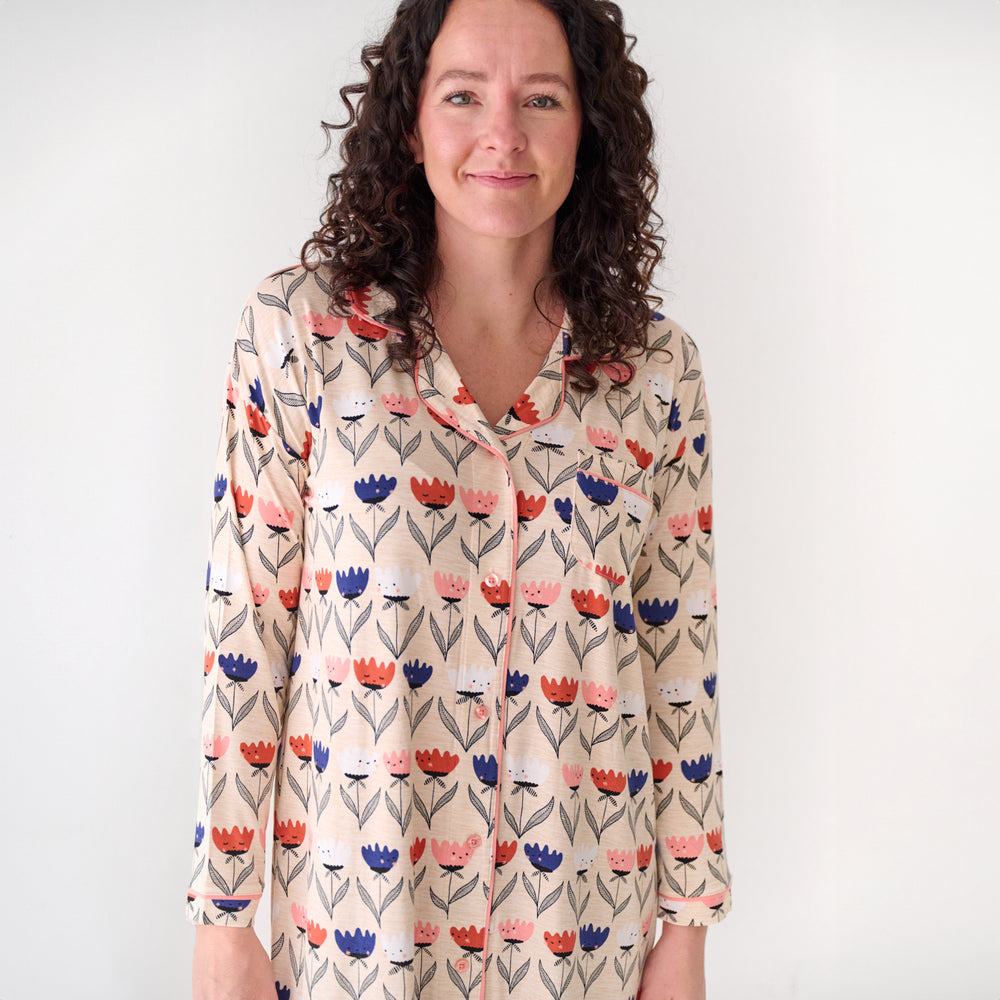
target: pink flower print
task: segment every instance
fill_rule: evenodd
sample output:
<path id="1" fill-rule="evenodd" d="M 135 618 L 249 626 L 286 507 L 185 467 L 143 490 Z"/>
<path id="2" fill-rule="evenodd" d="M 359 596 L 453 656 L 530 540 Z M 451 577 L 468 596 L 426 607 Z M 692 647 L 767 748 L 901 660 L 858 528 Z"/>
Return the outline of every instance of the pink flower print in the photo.
<path id="1" fill-rule="evenodd" d="M 687 540 L 694 531 L 696 520 L 696 514 L 693 512 L 689 514 L 681 514 L 674 516 L 668 517 L 668 527 L 673 537 L 679 541 L 683 542 Z"/>
<path id="2" fill-rule="evenodd" d="M 521 584 L 521 593 L 527 603 L 533 608 L 538 610 L 550 607 L 558 599 L 562 586 L 558 583 L 549 583 L 532 581 Z"/>
<path id="3" fill-rule="evenodd" d="M 647 934 L 651 925 L 654 914 L 654 910 L 650 910 L 644 917 L 641 922 L 641 932 L 644 937 Z"/>
<path id="4" fill-rule="evenodd" d="M 306 593 L 310 592 L 313 588 L 314 579 L 312 570 L 304 566 L 303 565 L 300 584 L 302 591 Z"/>
<path id="5" fill-rule="evenodd" d="M 339 687 L 348 676 L 351 666 L 351 658 L 328 656 L 325 659 L 327 678 L 330 684 L 334 688 Z"/>
<path id="6" fill-rule="evenodd" d="M 435 838 L 431 838 L 431 848 L 433 856 L 440 866 L 449 872 L 453 872 L 463 869 L 471 858 L 477 844 L 473 843 L 473 837 L 469 836 L 464 842 L 439 841 Z"/>
<path id="7" fill-rule="evenodd" d="M 389 774 L 395 777 L 400 778 L 407 777 L 410 773 L 410 755 L 408 750 L 387 752 L 383 754 L 383 762 Z"/>
<path id="8" fill-rule="evenodd" d="M 584 683 L 584 700 L 591 709 L 603 713 L 614 705 L 618 695 L 617 689 L 613 687 L 606 687 L 595 682 Z"/>
<path id="9" fill-rule="evenodd" d="M 619 439 L 617 435 L 608 430 L 592 427 L 587 425 L 587 437 L 589 442 L 596 448 L 606 453 L 612 452 L 617 448 Z"/>
<path id="10" fill-rule="evenodd" d="M 262 606 L 268 599 L 270 592 L 268 588 L 259 583 L 253 585 L 252 591 L 254 603 L 256 607 Z"/>
<path id="11" fill-rule="evenodd" d="M 294 514 L 292 510 L 283 508 L 279 505 L 259 498 L 258 503 L 258 510 L 267 525 L 272 531 L 279 532 L 287 531 L 293 526 Z"/>
<path id="12" fill-rule="evenodd" d="M 208 674 L 211 670 L 214 664 L 215 656 L 215 652 L 206 650 L 204 657 L 204 674 Z"/>
<path id="13" fill-rule="evenodd" d="M 534 923 L 515 918 L 509 919 L 500 923 L 497 929 L 502 939 L 507 943 L 521 943 L 527 941 L 532 935 L 534 928 Z"/>
<path id="14" fill-rule="evenodd" d="M 233 382 L 230 373 L 227 373 L 226 382 L 226 393 L 227 403 L 229 407 L 235 409 L 237 403 L 239 398 L 239 393 L 237 387 Z"/>
<path id="15" fill-rule="evenodd" d="M 204 755 L 208 761 L 214 761 L 225 754 L 230 742 L 230 737 L 221 735 L 206 735 L 203 740 L 203 745 Z"/>
<path id="16" fill-rule="evenodd" d="M 564 764 L 562 767 L 562 775 L 568 787 L 572 790 L 578 789 L 582 781 L 584 770 L 582 765 L 574 764 Z"/>
<path id="17" fill-rule="evenodd" d="M 635 865 L 636 855 L 634 850 L 621 850 L 609 849 L 607 852 L 607 859 L 610 868 L 615 875 L 624 876 L 631 872 Z"/>
<path id="18" fill-rule="evenodd" d="M 333 340 L 341 331 L 344 323 L 344 318 L 314 312 L 307 310 L 304 314 L 304 319 L 307 327 L 313 336 L 323 341 Z"/>
<path id="19" fill-rule="evenodd" d="M 459 490 L 461 499 L 468 512 L 477 520 L 485 519 L 493 512 L 500 497 L 488 491 L 466 489 L 460 486 Z"/>
<path id="20" fill-rule="evenodd" d="M 700 855 L 704 845 L 704 833 L 696 836 L 684 837 L 675 836 L 664 839 L 665 845 L 673 858 L 685 864 L 693 862 Z"/>
<path id="21" fill-rule="evenodd" d="M 468 592 L 469 582 L 457 575 L 434 572 L 434 582 L 438 595 L 448 603 L 456 603 L 464 598 Z"/>
<path id="22" fill-rule="evenodd" d="M 435 926 L 429 922 L 416 921 L 414 927 L 414 940 L 417 947 L 426 947 L 435 943 L 438 937 L 440 930 L 440 926 Z"/>
<path id="23" fill-rule="evenodd" d="M 419 406 L 419 400 L 416 398 L 409 398 L 393 393 L 381 395 L 381 400 L 386 410 L 391 414 L 398 417 L 411 417 L 415 415 Z"/>
<path id="24" fill-rule="evenodd" d="M 293 922 L 300 931 L 305 931 L 307 926 L 307 914 L 306 907 L 302 904 L 294 902 L 291 905 L 291 910 Z"/>

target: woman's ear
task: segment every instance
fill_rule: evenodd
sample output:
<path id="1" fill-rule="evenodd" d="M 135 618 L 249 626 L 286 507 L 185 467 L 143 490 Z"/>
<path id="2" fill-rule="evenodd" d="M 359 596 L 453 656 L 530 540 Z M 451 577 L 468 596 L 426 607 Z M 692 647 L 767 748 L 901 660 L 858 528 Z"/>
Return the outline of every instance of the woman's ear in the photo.
<path id="1" fill-rule="evenodd" d="M 418 165 L 423 162 L 423 149 L 417 126 L 414 126 L 414 131 L 407 136 L 407 140 L 415 161 Z"/>

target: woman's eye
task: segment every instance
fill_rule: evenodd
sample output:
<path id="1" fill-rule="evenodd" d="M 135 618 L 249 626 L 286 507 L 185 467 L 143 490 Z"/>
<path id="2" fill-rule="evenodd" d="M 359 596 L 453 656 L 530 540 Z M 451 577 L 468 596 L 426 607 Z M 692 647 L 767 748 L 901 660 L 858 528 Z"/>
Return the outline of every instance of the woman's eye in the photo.
<path id="1" fill-rule="evenodd" d="M 471 95 L 466 92 L 458 92 L 449 95 L 444 99 L 446 103 L 450 103 L 456 106 L 464 106 L 471 102 Z"/>
<path id="2" fill-rule="evenodd" d="M 550 95 L 537 95 L 529 100 L 529 104 L 533 107 L 543 109 L 560 106 L 558 100 L 554 97 Z"/>

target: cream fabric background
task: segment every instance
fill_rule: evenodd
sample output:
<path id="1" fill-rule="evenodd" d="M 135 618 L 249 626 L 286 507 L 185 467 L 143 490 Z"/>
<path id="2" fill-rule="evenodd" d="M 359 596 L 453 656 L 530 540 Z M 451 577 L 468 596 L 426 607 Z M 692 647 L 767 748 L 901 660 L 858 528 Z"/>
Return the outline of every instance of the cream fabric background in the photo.
<path id="1" fill-rule="evenodd" d="M 708 935 L 712 1000 L 824 1000 L 834 997 L 993 1000 L 1000 994 L 996 772 L 998 495 L 996 382 L 1000 125 L 1000 3 L 990 0 L 624 1 L 660 124 L 664 211 L 672 236 L 666 310 L 693 334 L 706 360 L 715 433 L 721 671 L 726 693 L 727 838 L 735 876 L 733 915 Z M 3 631 L 6 768 L 0 843 L 5 863 L 0 997 L 181 998 L 188 988 L 192 928 L 182 919 L 196 797 L 202 594 L 212 463 L 224 366 L 243 299 L 262 276 L 291 261 L 320 209 L 325 175 L 318 119 L 341 116 L 335 87 L 357 76 L 357 46 L 382 26 L 389 4 L 205 2 L 78 4 L 0 0 L 0 100 L 3 341 Z"/>

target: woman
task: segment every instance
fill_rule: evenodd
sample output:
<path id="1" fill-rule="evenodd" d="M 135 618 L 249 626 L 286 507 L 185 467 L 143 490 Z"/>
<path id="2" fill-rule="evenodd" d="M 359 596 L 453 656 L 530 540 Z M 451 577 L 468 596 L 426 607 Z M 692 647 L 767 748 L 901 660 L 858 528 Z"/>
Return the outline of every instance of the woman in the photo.
<path id="1" fill-rule="evenodd" d="M 303 266 L 272 274 L 248 301 L 236 341 L 220 448 L 206 622 L 205 758 L 188 914 L 196 922 L 195 997 L 355 998 L 632 997 L 683 1000 L 704 997 L 703 934 L 730 909 L 728 866 L 723 848 L 717 695 L 709 421 L 697 351 L 690 337 L 649 310 L 649 281 L 660 254 L 650 202 L 656 183 L 643 71 L 630 60 L 617 6 L 601 0 L 405 0 L 382 43 L 364 51 L 368 83 L 341 92 L 357 96 L 322 230 L 304 248 Z M 274 812 L 271 960 L 249 927 L 264 886 L 264 844 L 273 784 Z M 665 925 L 654 949 L 655 916 Z"/>

